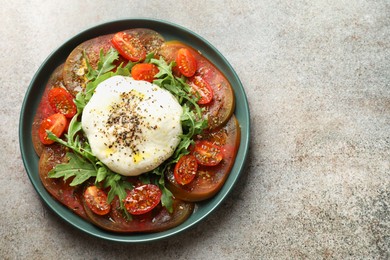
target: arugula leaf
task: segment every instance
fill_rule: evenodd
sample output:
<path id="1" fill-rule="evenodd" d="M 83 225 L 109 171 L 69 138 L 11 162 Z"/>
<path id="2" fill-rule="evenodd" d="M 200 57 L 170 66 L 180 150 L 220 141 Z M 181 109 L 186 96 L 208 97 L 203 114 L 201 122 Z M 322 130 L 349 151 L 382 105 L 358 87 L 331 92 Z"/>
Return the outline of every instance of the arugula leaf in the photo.
<path id="1" fill-rule="evenodd" d="M 59 178 L 63 177 L 65 181 L 66 180 L 71 177 L 75 177 L 70 184 L 70 186 L 76 186 L 82 183 L 92 177 L 96 177 L 96 171 L 94 166 L 75 154 L 69 152 L 65 155 L 69 158 L 69 162 L 65 164 L 59 164 L 54 167 L 47 175 L 51 178 Z"/>
<path id="2" fill-rule="evenodd" d="M 162 206 L 167 208 L 168 212 L 172 213 L 173 211 L 173 198 L 172 200 L 173 195 L 170 190 L 169 190 L 164 186 L 166 185 L 160 185 L 160 189 L 162 190 L 162 194 L 161 199 Z"/>
<path id="3" fill-rule="evenodd" d="M 107 168 L 103 167 L 99 167 L 97 171 L 96 180 L 97 184 L 98 183 L 102 181 L 106 178 L 108 172 Z"/>
<path id="4" fill-rule="evenodd" d="M 86 54 L 84 50 L 83 54 L 84 58 L 85 58 L 88 70 L 88 72 L 86 75 L 87 79 L 90 81 L 97 79 L 99 76 L 114 69 L 116 67 L 114 63 L 114 61 L 118 59 L 119 58 L 119 54 L 114 48 L 110 48 L 105 55 L 103 49 L 100 50 L 100 57 L 99 61 L 97 65 L 97 69 L 95 71 L 90 64 Z"/>
<path id="5" fill-rule="evenodd" d="M 150 53 L 146 55 L 144 62 L 145 63 L 150 63 L 151 59 L 154 58 L 155 54 L 154 52 L 150 52 Z"/>
<path id="6" fill-rule="evenodd" d="M 77 113 L 79 116 L 82 112 L 84 108 L 87 103 L 86 96 L 85 98 L 85 93 L 81 92 L 79 92 L 76 94 L 76 98 L 74 100 L 75 104 L 77 108 Z"/>
<path id="7" fill-rule="evenodd" d="M 114 48 L 110 48 L 108 52 L 104 56 L 103 50 L 100 51 L 100 59 L 96 70 L 91 66 L 89 61 L 85 52 L 83 54 L 87 65 L 88 71 L 86 75 L 88 81 L 86 85 L 85 91 L 80 92 L 76 95 L 75 102 L 79 115 L 91 98 L 96 88 L 100 83 L 109 78 L 116 75 L 129 76 L 131 69 L 136 63 L 130 62 L 130 61 L 124 66 L 122 62 L 117 68 L 114 62 L 119 58 L 119 54 Z M 115 73 L 112 69 L 116 68 Z"/>
<path id="8" fill-rule="evenodd" d="M 68 134 L 65 134 L 65 137 L 66 141 L 58 137 L 51 132 L 47 130 L 48 138 L 64 146 L 69 148 L 79 155 L 80 156 L 86 158 L 90 163 L 95 164 L 97 160 L 95 156 L 92 153 L 89 145 L 87 142 L 83 142 L 83 143 L 79 140 L 79 136 L 75 134 L 81 131 L 81 122 L 77 121 L 77 115 L 78 117 L 77 113 L 72 119 L 69 125 L 68 130 Z"/>
<path id="9" fill-rule="evenodd" d="M 125 177 L 111 171 L 108 171 L 108 173 L 105 179 L 104 184 L 104 188 L 110 188 L 108 193 L 107 196 L 107 203 L 111 203 L 115 196 L 118 196 L 121 209 L 127 219 L 131 220 L 132 218 L 131 216 L 125 208 L 124 203 L 125 197 L 126 199 L 127 194 L 126 190 L 131 190 L 134 188 L 132 184 L 124 179 Z"/>

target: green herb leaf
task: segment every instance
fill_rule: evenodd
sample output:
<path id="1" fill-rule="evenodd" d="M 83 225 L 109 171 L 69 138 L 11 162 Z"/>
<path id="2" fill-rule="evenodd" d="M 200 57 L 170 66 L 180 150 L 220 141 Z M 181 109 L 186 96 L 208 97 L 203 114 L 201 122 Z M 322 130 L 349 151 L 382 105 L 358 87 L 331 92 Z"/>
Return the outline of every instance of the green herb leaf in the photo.
<path id="1" fill-rule="evenodd" d="M 97 183 L 101 182 L 102 181 L 106 178 L 107 174 L 107 168 L 103 167 L 99 167 L 97 171 L 96 182 Z"/>
<path id="2" fill-rule="evenodd" d="M 83 54 L 87 65 L 88 71 L 86 75 L 87 79 L 91 81 L 98 78 L 101 75 L 107 72 L 112 70 L 116 67 L 114 63 L 114 61 L 118 59 L 119 58 L 119 54 L 114 48 L 110 48 L 105 55 L 103 49 L 100 50 L 100 57 L 99 61 L 97 65 L 97 69 L 96 70 L 92 68 L 85 52 L 84 50 Z"/>
<path id="3" fill-rule="evenodd" d="M 154 54 L 155 56 L 154 52 L 150 52 L 150 53 L 146 55 L 144 62 L 145 63 L 150 63 L 152 58 L 154 58 Z"/>
<path id="4" fill-rule="evenodd" d="M 51 178 L 63 178 L 66 180 L 71 177 L 75 177 L 70 184 L 70 186 L 75 186 L 80 184 L 92 177 L 96 177 L 96 171 L 93 165 L 89 163 L 73 153 L 68 153 L 66 155 L 69 159 L 68 163 L 59 164 L 54 167 L 47 175 Z"/>
<path id="5" fill-rule="evenodd" d="M 162 192 L 161 201 L 163 207 L 167 207 L 166 208 L 171 214 L 173 211 L 173 195 L 170 190 L 168 190 L 165 186 L 164 179 L 162 176 L 159 181 L 159 186 Z"/>
<path id="6" fill-rule="evenodd" d="M 106 188 L 110 187 L 110 190 L 108 194 L 108 202 L 111 203 L 115 196 L 119 196 L 117 197 L 122 201 L 126 198 L 127 194 L 126 190 L 130 190 L 134 187 L 128 182 L 122 179 L 125 177 L 111 171 L 110 172 L 109 170 L 104 183 L 104 187 Z"/>
<path id="7" fill-rule="evenodd" d="M 136 64 L 129 61 L 126 66 L 123 66 L 123 64 L 121 64 L 117 67 L 115 72 L 111 71 L 111 70 L 104 73 L 104 74 L 97 72 L 99 71 L 91 72 L 91 74 L 95 75 L 95 73 L 97 77 L 92 79 L 86 84 L 86 88 L 84 92 L 79 92 L 76 96 L 75 102 L 78 109 L 78 113 L 81 114 L 85 106 L 89 101 L 94 93 L 95 90 L 98 85 L 105 80 L 111 77 L 118 75 L 125 76 L 129 76 L 130 74 L 131 68 Z"/>

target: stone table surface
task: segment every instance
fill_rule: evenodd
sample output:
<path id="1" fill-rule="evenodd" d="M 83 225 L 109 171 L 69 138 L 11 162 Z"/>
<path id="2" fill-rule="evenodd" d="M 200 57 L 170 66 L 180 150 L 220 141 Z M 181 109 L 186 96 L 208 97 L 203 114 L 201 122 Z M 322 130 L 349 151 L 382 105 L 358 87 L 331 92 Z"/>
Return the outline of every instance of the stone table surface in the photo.
<path id="1" fill-rule="evenodd" d="M 390 2 L 386 0 L 315 0 L 277 1 L 273 0 L 221 1 L 75 1 L 26 1 L 17 0 L 1 2 L 0 80 L 1 106 L 0 144 L 2 157 L 0 164 L 0 259 L 390 259 L 390 37 Z M 19 147 L 18 129 L 21 104 L 30 82 L 42 62 L 65 41 L 79 32 L 95 25 L 120 18 L 156 18 L 179 24 L 202 36 L 217 48 L 227 59 L 240 77 L 247 95 L 251 114 L 251 137 L 248 161 L 238 185 L 217 210 L 203 221 L 188 231 L 158 242 L 145 244 L 118 244 L 90 236 L 65 223 L 43 203 L 34 189 L 24 169 Z"/>

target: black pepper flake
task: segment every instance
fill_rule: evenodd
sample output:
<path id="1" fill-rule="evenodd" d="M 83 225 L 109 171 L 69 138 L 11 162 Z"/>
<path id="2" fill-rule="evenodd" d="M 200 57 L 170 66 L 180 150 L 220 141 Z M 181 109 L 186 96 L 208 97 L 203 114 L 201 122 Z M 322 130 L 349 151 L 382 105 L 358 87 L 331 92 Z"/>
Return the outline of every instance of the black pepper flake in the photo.
<path id="1" fill-rule="evenodd" d="M 138 93 L 134 93 L 134 89 L 133 91 L 122 93 L 120 94 L 121 102 L 113 105 L 110 111 L 110 115 L 106 123 L 107 128 L 111 128 L 111 135 L 115 138 L 108 147 L 111 148 L 120 146 L 122 150 L 124 147 L 128 147 L 133 153 L 137 153 L 140 151 L 136 148 L 139 144 L 145 141 L 142 137 L 143 133 L 143 128 L 151 129 L 155 129 L 156 126 L 151 126 L 145 121 L 145 117 L 139 113 L 140 110 L 139 103 L 144 100 Z M 147 109 L 144 110 L 147 112 Z"/>

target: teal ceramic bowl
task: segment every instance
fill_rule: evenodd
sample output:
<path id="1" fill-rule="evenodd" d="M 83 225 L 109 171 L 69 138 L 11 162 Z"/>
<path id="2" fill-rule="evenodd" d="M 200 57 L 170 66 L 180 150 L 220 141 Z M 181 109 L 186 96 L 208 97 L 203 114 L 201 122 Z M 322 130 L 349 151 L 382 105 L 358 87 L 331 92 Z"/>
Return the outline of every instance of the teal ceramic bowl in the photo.
<path id="1" fill-rule="evenodd" d="M 204 219 L 218 207 L 232 190 L 243 170 L 248 153 L 250 130 L 250 120 L 248 104 L 244 89 L 237 75 L 231 66 L 218 50 L 203 38 L 187 29 L 169 22 L 147 19 L 128 19 L 109 22 L 88 29 L 71 38 L 51 54 L 43 63 L 34 76 L 27 90 L 22 106 L 19 125 L 19 137 L 21 153 L 26 171 L 35 189 L 44 202 L 60 217 L 74 227 L 93 236 L 112 241 L 131 243 L 154 241 L 169 237 L 189 229 Z M 220 191 L 213 198 L 198 204 L 195 212 L 181 225 L 163 232 L 143 234 L 120 234 L 105 231 L 80 218 L 50 196 L 41 183 L 38 173 L 38 158 L 33 147 L 31 135 L 31 128 L 34 116 L 44 90 L 46 83 L 54 68 L 63 63 L 72 50 L 81 43 L 89 39 L 102 35 L 124 30 L 131 28 L 150 28 L 162 34 L 166 40 L 178 40 L 188 44 L 197 49 L 223 72 L 232 85 L 235 93 L 236 103 L 235 114 L 241 126 L 241 141 L 236 160 L 228 179 Z"/>

